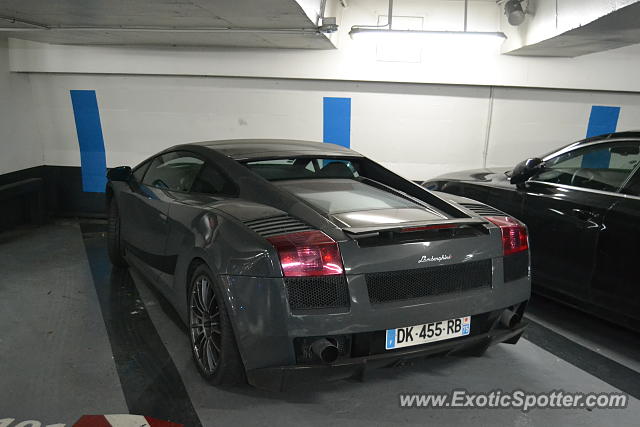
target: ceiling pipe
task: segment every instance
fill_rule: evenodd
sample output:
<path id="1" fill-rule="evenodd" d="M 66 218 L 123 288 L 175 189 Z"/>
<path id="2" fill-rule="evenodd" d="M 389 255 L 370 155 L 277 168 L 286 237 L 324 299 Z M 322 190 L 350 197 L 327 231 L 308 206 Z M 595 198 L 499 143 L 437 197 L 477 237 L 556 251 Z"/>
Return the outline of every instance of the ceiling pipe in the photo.
<path id="1" fill-rule="evenodd" d="M 227 27 L 205 28 L 190 28 L 136 27 L 51 27 L 29 28 L 17 28 L 1 27 L 0 31 L 11 32 L 36 31 L 59 32 L 71 32 L 75 31 L 92 32 L 158 32 L 181 33 L 268 33 L 291 34 L 322 34 L 321 28 L 235 28 Z"/>
<path id="2" fill-rule="evenodd" d="M 321 3 L 319 12 L 317 15 L 316 22 L 316 26 L 320 26 L 324 17 L 325 12 L 327 3 L 327 0 L 322 0 Z"/>
<path id="3" fill-rule="evenodd" d="M 6 21 L 13 24 L 28 25 L 31 27 L 0 27 L 0 32 L 31 32 L 36 31 L 59 32 L 71 32 L 75 31 L 92 32 L 158 32 L 181 33 L 265 33 L 288 34 L 320 34 L 335 31 L 333 28 L 328 28 L 325 32 L 325 27 L 319 26 L 312 28 L 235 28 L 231 27 L 189 28 L 161 27 L 97 27 L 75 26 L 61 26 L 51 27 L 43 24 L 21 20 L 16 18 L 0 16 L 0 21 Z"/>
<path id="4" fill-rule="evenodd" d="M 41 30 L 43 29 L 47 29 L 49 28 L 45 25 L 41 24 L 30 21 L 23 20 L 12 17 L 10 17 L 0 16 L 0 20 L 5 21 L 6 21 L 12 24 L 27 25 L 33 28 L 29 28 L 31 29 L 37 29 Z"/>
<path id="5" fill-rule="evenodd" d="M 351 32 L 349 33 L 350 35 L 354 28 L 361 29 L 377 29 L 381 30 L 383 29 L 392 30 L 393 9 L 393 5 L 394 1 L 390 0 L 388 2 L 388 6 L 387 23 L 380 25 L 357 25 L 353 26 Z"/>
<path id="6" fill-rule="evenodd" d="M 463 25 L 464 32 L 467 32 L 468 20 L 468 0 L 464 0 L 464 27 Z"/>

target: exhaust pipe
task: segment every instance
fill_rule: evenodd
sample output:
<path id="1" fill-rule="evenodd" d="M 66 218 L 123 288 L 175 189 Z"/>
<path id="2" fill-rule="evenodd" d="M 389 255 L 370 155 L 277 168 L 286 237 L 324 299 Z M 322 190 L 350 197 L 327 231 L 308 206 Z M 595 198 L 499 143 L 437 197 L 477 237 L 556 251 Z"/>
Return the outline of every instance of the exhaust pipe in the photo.
<path id="1" fill-rule="evenodd" d="M 500 319 L 500 323 L 504 326 L 510 329 L 517 325 L 521 320 L 521 316 L 509 309 L 505 309 L 502 314 Z"/>
<path id="2" fill-rule="evenodd" d="M 322 338 L 315 341 L 311 344 L 311 349 L 314 354 L 324 363 L 330 364 L 336 361 L 338 357 L 339 352 L 337 346 L 332 342 L 326 338 Z"/>

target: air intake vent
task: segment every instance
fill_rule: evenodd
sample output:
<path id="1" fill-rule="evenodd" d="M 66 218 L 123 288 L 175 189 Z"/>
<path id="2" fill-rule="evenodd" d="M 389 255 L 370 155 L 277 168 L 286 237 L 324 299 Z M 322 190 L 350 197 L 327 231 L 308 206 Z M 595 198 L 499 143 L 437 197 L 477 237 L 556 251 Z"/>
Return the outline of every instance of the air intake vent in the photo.
<path id="1" fill-rule="evenodd" d="M 503 212 L 489 206 L 483 204 L 475 203 L 458 203 L 463 207 L 479 215 L 484 216 L 509 216 Z"/>
<path id="2" fill-rule="evenodd" d="M 303 277 L 285 278 L 285 283 L 289 304 L 292 311 L 295 314 L 312 309 L 349 309 L 349 294 L 347 281 L 344 275 L 331 275 L 333 276 L 311 277 Z"/>
<path id="3" fill-rule="evenodd" d="M 268 237 L 281 234 L 314 230 L 315 229 L 298 219 L 287 215 L 268 218 L 263 218 L 244 222 L 251 230 L 264 237 Z"/>
<path id="4" fill-rule="evenodd" d="M 460 293 L 480 288 L 489 289 L 492 284 L 492 262 L 491 259 L 426 268 L 365 274 L 370 302 L 376 304 L 402 300 L 406 300 L 450 293 Z"/>

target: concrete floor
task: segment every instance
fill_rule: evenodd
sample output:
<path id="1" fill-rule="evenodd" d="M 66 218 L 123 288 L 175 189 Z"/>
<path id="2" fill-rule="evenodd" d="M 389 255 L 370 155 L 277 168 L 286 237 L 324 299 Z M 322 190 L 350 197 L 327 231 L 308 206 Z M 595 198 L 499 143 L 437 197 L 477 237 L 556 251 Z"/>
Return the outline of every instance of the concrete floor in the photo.
<path id="1" fill-rule="evenodd" d="M 45 424 L 60 422 L 71 423 L 84 414 L 128 412 L 94 286 L 80 229 L 75 223 L 0 234 L 0 381 L 0 419 L 8 417 L 18 420 L 38 420 Z"/>
<path id="2" fill-rule="evenodd" d="M 192 362 L 186 330 L 167 303 L 136 272 L 112 272 L 107 261 L 102 224 L 78 224 L 70 222 L 0 235 L 0 391 L 0 419 L 39 420 L 43 424 L 62 423 L 70 425 L 83 414 L 116 413 L 137 413 L 183 423 L 188 426 L 237 425 L 337 425 L 360 426 L 391 425 L 483 425 L 502 426 L 595 425 L 637 426 L 640 413 L 638 401 L 640 381 L 640 352 L 637 336 L 549 301 L 534 299 L 530 312 L 536 326 L 531 329 L 530 340 L 523 339 L 516 345 L 498 345 L 479 358 L 434 358 L 415 361 L 411 365 L 368 372 L 366 382 L 342 381 L 273 394 L 246 387 L 218 389 L 201 380 Z M 621 389 L 633 396 L 627 409 L 593 411 L 560 409 L 533 410 L 529 412 L 501 409 L 400 409 L 397 394 L 404 392 L 448 392 L 460 388 L 478 392 L 498 389 L 540 392 L 560 389 L 577 392 L 607 392 Z"/>

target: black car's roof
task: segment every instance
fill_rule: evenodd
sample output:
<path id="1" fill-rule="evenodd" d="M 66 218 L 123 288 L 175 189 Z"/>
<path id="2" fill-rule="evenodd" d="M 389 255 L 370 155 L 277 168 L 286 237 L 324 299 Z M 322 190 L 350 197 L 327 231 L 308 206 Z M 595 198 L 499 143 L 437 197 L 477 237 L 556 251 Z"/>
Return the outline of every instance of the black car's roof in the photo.
<path id="1" fill-rule="evenodd" d="M 603 134 L 591 137 L 576 141 L 562 147 L 549 152 L 540 157 L 545 160 L 546 160 L 559 154 L 588 144 L 605 143 L 609 141 L 624 140 L 640 140 L 640 131 L 621 131 L 623 132 L 618 132 Z"/>
<path id="2" fill-rule="evenodd" d="M 233 140 L 207 141 L 193 143 L 193 145 L 203 146 L 217 151 L 236 160 L 245 160 L 274 157 L 299 156 L 303 155 L 318 156 L 362 156 L 354 151 L 338 145 L 327 143 L 297 140 L 275 139 L 235 139 Z"/>
<path id="3" fill-rule="evenodd" d="M 578 143 L 582 144 L 594 142 L 599 141 L 603 141 L 611 139 L 619 139 L 623 138 L 634 139 L 640 139 L 640 131 L 624 131 L 622 132 L 616 132 L 605 134 L 600 135 L 588 138 L 578 141 Z"/>

